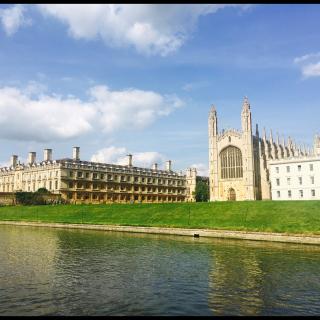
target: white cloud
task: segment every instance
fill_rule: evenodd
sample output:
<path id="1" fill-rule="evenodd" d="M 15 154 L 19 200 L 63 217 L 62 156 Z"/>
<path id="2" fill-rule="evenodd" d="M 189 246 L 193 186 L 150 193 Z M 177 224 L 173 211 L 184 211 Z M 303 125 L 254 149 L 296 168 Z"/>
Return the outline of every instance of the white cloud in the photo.
<path id="1" fill-rule="evenodd" d="M 296 57 L 294 60 L 294 63 L 300 63 L 304 61 L 308 60 L 312 58 L 316 58 L 320 57 L 320 53 L 310 53 L 312 54 L 307 54 L 300 57 Z"/>
<path id="2" fill-rule="evenodd" d="M 194 164 L 189 167 L 194 168 L 198 169 L 197 170 L 197 176 L 209 176 L 209 171 L 208 166 L 202 163 L 196 163 L 198 164 Z"/>
<path id="3" fill-rule="evenodd" d="M 30 19 L 26 19 L 24 16 L 25 7 L 23 5 L 19 4 L 13 6 L 6 9 L 0 9 L 0 16 L 1 22 L 7 35 L 10 36 L 16 32 L 19 28 L 19 27 L 32 24 Z"/>
<path id="4" fill-rule="evenodd" d="M 87 91 L 88 99 L 82 100 L 70 95 L 64 97 L 54 94 L 48 94 L 46 86 L 33 81 L 28 84 L 26 88 L 8 87 L 0 87 L 0 137 L 8 139 L 42 141 L 48 141 L 56 139 L 66 139 L 85 134 L 95 129 L 110 134 L 117 130 L 128 130 L 145 128 L 154 122 L 157 118 L 168 115 L 184 103 L 175 96 L 161 95 L 155 92 L 135 89 L 128 89 L 120 91 L 113 91 L 105 86 L 98 86 L 92 87 Z"/>
<path id="5" fill-rule="evenodd" d="M 128 89 L 121 91 L 111 91 L 107 86 L 96 86 L 90 89 L 89 94 L 94 100 L 92 103 L 95 109 L 99 110 L 100 114 L 99 121 L 103 128 L 103 132 L 111 132 L 123 128 L 134 128 L 139 129 L 147 126 L 154 122 L 156 118 L 169 115 L 175 108 L 181 107 L 183 103 L 179 98 L 174 95 L 161 95 L 152 91 L 145 91 L 134 89 Z"/>
<path id="6" fill-rule="evenodd" d="M 111 147 L 100 149 L 91 157 L 91 161 L 105 163 L 117 164 L 121 165 L 125 165 L 128 163 L 127 156 L 130 152 L 124 147 L 119 147 L 109 146 Z M 158 163 L 158 168 L 164 164 L 165 160 L 165 156 L 157 152 L 142 152 L 138 153 L 131 153 L 133 157 L 132 161 L 134 166 L 138 167 L 151 168 L 154 163 Z"/>
<path id="7" fill-rule="evenodd" d="M 213 4 L 189 4 L 185 5 L 175 4 L 38 4 L 40 11 L 45 15 L 54 17 L 66 24 L 68 28 L 69 35 L 77 39 L 103 39 L 107 45 L 119 47 L 128 46 L 133 46 L 138 52 L 149 55 L 158 54 L 164 56 L 179 49 L 190 36 L 194 30 L 200 16 L 214 13 L 220 9 L 229 6 L 240 6 L 245 9 L 249 6 L 245 5 Z"/>
<path id="8" fill-rule="evenodd" d="M 320 76 L 320 59 L 319 61 L 320 56 L 320 52 L 316 53 L 313 53 L 304 55 L 300 57 L 296 57 L 294 60 L 294 63 L 300 66 L 303 77 L 303 78 L 307 78 Z"/>
<path id="9" fill-rule="evenodd" d="M 307 65 L 302 68 L 302 72 L 303 76 L 307 78 L 310 77 L 320 76 L 320 60 L 319 62 Z"/>
<path id="10" fill-rule="evenodd" d="M 33 99 L 32 94 L 35 92 L 23 92 L 19 89 L 12 87 L 4 87 L 0 89 L 0 136 L 3 138 L 21 140 L 46 141 L 54 139 L 62 139 L 74 137 L 80 134 L 90 131 L 92 127 L 90 123 L 95 114 L 95 110 L 89 105 L 84 104 L 78 99 L 64 99 L 58 96 L 51 96 L 42 94 Z"/>

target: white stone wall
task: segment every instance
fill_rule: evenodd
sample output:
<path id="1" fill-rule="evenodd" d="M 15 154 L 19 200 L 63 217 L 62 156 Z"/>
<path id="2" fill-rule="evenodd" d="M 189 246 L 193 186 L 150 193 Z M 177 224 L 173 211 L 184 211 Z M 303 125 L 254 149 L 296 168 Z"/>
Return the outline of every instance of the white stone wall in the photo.
<path id="1" fill-rule="evenodd" d="M 308 156 L 310 157 L 296 158 L 291 158 L 270 162 L 270 174 L 271 186 L 272 200 L 320 200 L 320 156 Z M 309 167 L 313 165 L 313 170 Z M 291 198 L 289 194 L 291 191 Z"/>

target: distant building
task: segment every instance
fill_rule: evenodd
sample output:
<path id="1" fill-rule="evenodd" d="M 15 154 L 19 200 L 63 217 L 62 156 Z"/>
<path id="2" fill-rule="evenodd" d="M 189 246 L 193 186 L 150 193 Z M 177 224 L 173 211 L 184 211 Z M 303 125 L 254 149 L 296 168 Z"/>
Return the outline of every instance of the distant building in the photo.
<path id="1" fill-rule="evenodd" d="M 275 142 L 271 130 L 269 139 L 267 139 L 265 129 L 261 138 L 256 124 L 255 135 L 252 129 L 251 111 L 249 101 L 245 97 L 242 108 L 241 117 L 242 130 L 240 131 L 234 129 L 226 130 L 218 133 L 218 119 L 216 110 L 213 105 L 209 114 L 209 167 L 210 189 L 210 201 L 241 200 L 258 200 L 271 199 L 273 194 L 274 187 L 274 179 L 270 175 L 273 171 L 270 172 L 271 163 L 284 163 L 290 159 L 306 159 L 316 167 L 317 164 L 312 162 L 314 155 L 320 154 L 320 138 L 316 137 L 313 151 L 307 150 L 296 145 L 293 140 L 289 137 L 286 144 L 284 138 L 280 144 L 278 135 Z M 302 177 L 304 180 L 308 179 L 307 175 Z M 304 176 L 310 173 L 304 172 Z M 294 161 L 303 161 L 301 160 L 291 160 Z"/>
<path id="2" fill-rule="evenodd" d="M 109 203 L 118 202 L 135 203 L 175 202 L 194 201 L 193 187 L 196 182 L 196 169 L 187 170 L 187 175 L 172 171 L 172 164 L 169 159 L 164 170 L 159 169 L 156 163 L 150 168 L 142 168 L 133 166 L 132 155 L 128 155 L 128 165 L 120 165 L 92 162 L 80 160 L 80 147 L 73 147 L 73 157 L 56 160 L 52 160 L 52 149 L 44 149 L 44 161 L 36 162 L 36 152 L 30 152 L 27 165 L 20 163 L 16 155 L 12 155 L 10 167 L 0 168 L 0 192 L 4 193 L 22 191 L 33 192 L 41 188 L 45 188 L 53 193 L 60 194 L 62 198 L 71 203 Z"/>

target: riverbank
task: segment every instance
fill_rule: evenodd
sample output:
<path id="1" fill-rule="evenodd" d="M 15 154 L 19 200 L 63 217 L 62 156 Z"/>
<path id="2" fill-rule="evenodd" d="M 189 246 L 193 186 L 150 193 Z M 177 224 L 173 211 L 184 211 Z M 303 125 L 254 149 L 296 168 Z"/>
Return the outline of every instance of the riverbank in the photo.
<path id="1" fill-rule="evenodd" d="M 0 225 L 10 225 L 21 226 L 42 227 L 59 228 L 68 229 L 83 229 L 88 230 L 111 231 L 119 232 L 142 233 L 157 234 L 198 237 L 217 238 L 235 239 L 259 241 L 284 242 L 289 243 L 309 244 L 320 245 L 320 236 L 313 235 L 309 236 L 299 234 L 291 235 L 276 233 L 250 232 L 240 231 L 220 230 L 198 229 L 176 228 L 143 227 L 123 226 L 102 225 L 84 224 L 73 224 L 51 223 L 32 222 L 10 221 L 0 221 Z"/>
<path id="2" fill-rule="evenodd" d="M 0 207 L 0 221 L 16 221 L 49 223 L 106 225 L 140 227 L 175 228 L 199 229 L 273 233 L 315 235 L 320 235 L 320 201 L 245 201 L 241 202 L 182 203 L 148 204 L 119 204 L 97 205 L 58 205 L 36 206 L 16 206 Z"/>

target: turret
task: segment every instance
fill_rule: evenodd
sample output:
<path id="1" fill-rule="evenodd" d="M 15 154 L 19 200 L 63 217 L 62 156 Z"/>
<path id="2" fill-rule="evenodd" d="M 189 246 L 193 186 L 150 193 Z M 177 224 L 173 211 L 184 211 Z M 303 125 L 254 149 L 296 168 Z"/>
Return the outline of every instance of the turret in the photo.
<path id="1" fill-rule="evenodd" d="M 191 202 L 195 202 L 195 196 L 196 182 L 197 172 L 196 168 L 188 168 L 186 172 L 187 190 L 187 201 Z"/>
<path id="2" fill-rule="evenodd" d="M 247 97 L 244 97 L 244 99 L 241 116 L 242 122 L 242 131 L 245 132 L 252 132 L 252 127 L 251 114 L 250 105 Z"/>
<path id="3" fill-rule="evenodd" d="M 210 201 L 214 201 L 218 199 L 218 150 L 217 146 L 218 128 L 217 113 L 216 109 L 214 105 L 212 105 L 210 110 L 208 119 L 209 151 L 209 168 L 210 190 Z"/>
<path id="4" fill-rule="evenodd" d="M 255 183 L 253 151 L 252 123 L 250 105 L 248 98 L 244 97 L 243 105 L 241 115 L 242 131 L 243 147 L 245 151 L 242 156 L 243 156 L 243 160 L 245 164 L 244 169 L 243 177 L 245 184 L 246 199 L 251 200 L 255 200 L 256 195 L 254 189 L 255 191 Z"/>
<path id="5" fill-rule="evenodd" d="M 209 113 L 209 117 L 208 122 L 209 120 L 209 136 L 217 136 L 218 132 L 217 118 L 217 114 L 216 109 L 214 105 L 212 105 Z"/>

